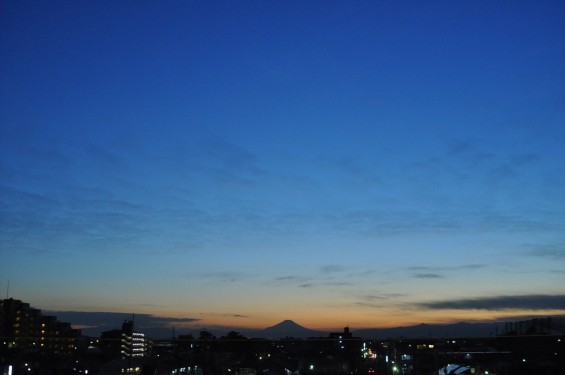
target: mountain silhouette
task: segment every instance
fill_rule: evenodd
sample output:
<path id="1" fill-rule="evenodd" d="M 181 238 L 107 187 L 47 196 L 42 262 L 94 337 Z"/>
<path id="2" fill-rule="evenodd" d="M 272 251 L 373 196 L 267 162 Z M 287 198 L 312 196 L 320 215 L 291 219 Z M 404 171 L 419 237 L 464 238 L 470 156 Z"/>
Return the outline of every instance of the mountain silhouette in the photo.
<path id="1" fill-rule="evenodd" d="M 469 337 L 487 337 L 505 333 L 508 328 L 508 323 L 513 323 L 516 328 L 517 321 L 502 322 L 469 323 L 463 322 L 448 324 L 421 324 L 409 326 L 382 328 L 350 328 L 354 337 L 373 339 L 378 338 L 383 339 L 404 337 L 408 338 Z M 177 334 L 190 334 L 197 338 L 202 330 L 208 331 L 218 337 L 225 335 L 230 331 L 236 331 L 250 338 L 266 338 L 275 339 L 291 337 L 296 338 L 329 337 L 329 332 L 312 330 L 298 324 L 291 320 L 286 320 L 265 329 L 233 326 L 227 327 L 196 327 L 179 330 L 177 326 Z M 47 314 L 55 316 L 62 321 L 69 322 L 76 328 L 80 328 L 83 334 L 94 337 L 109 329 L 120 327 L 123 321 L 132 316 L 128 314 L 111 312 L 89 312 L 55 311 L 43 310 Z M 180 324 L 196 323 L 199 319 L 159 317 L 147 314 L 135 314 L 135 321 L 136 329 L 154 339 L 166 339 L 172 336 L 171 325 Z M 565 315 L 555 315 L 550 317 L 551 321 L 551 327 L 531 327 L 532 320 L 527 320 L 523 325 L 525 331 L 534 328 L 552 334 L 562 335 L 565 331 Z M 510 326 L 510 331 L 514 330 Z"/>
<path id="2" fill-rule="evenodd" d="M 460 322 L 451 324 L 420 324 L 411 326 L 387 328 L 379 328 L 359 329 L 354 332 L 355 336 L 366 338 L 372 338 L 376 337 L 383 338 L 396 338 L 400 337 L 417 338 L 442 337 L 487 337 L 503 332 L 503 323 L 470 323 Z"/>
<path id="3" fill-rule="evenodd" d="M 261 336 L 268 338 L 284 338 L 288 337 L 299 338 L 303 338 L 324 336 L 328 334 L 319 331 L 311 330 L 300 325 L 291 320 L 285 320 L 273 326 L 268 327 L 261 331 Z"/>

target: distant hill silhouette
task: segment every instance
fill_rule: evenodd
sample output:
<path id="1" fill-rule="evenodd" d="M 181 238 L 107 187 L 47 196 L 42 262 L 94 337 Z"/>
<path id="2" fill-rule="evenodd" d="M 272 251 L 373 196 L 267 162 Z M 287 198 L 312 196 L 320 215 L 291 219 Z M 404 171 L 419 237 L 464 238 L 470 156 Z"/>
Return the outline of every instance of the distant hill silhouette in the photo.
<path id="1" fill-rule="evenodd" d="M 392 338 L 405 337 L 409 338 L 450 337 L 484 337 L 493 336 L 503 333 L 504 323 L 470 323 L 460 322 L 452 324 L 422 324 L 404 327 L 384 328 L 378 328 L 362 329 L 353 331 L 353 335 L 357 337 L 368 338 Z"/>
<path id="2" fill-rule="evenodd" d="M 395 338 L 404 337 L 408 338 L 469 337 L 488 337 L 504 333 L 504 323 L 469 323 L 461 322 L 452 324 L 422 324 L 410 326 L 389 328 L 373 328 L 352 330 L 352 336 L 362 338 Z M 243 334 L 249 337 L 269 338 L 273 339 L 290 337 L 297 338 L 322 337 L 327 337 L 329 332 L 318 331 L 307 328 L 298 324 L 291 320 L 285 320 L 277 324 L 262 330 L 241 330 Z"/>
<path id="3" fill-rule="evenodd" d="M 324 336 L 328 333 L 312 330 L 304 327 L 298 324 L 291 320 L 285 320 L 275 325 L 258 332 L 259 336 L 266 338 L 273 338 L 273 339 L 290 337 L 297 338 L 303 338 Z"/>
<path id="4" fill-rule="evenodd" d="M 488 337 L 503 333 L 504 323 L 469 323 L 461 322 L 452 324 L 422 324 L 410 326 L 389 328 L 375 328 L 352 330 L 353 336 L 363 338 L 383 338 L 381 339 L 404 337 L 408 338 L 451 337 Z M 247 333 L 255 337 L 270 338 L 275 339 L 289 337 L 298 338 L 321 337 L 327 337 L 330 333 L 320 331 L 312 330 L 298 324 L 291 320 L 285 320 L 275 325 L 262 330 Z"/>

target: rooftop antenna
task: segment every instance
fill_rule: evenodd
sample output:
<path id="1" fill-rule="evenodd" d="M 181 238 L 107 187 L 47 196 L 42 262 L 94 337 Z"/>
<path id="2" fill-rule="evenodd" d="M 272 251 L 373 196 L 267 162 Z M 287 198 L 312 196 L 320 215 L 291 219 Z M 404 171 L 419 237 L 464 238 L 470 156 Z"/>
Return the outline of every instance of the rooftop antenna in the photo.
<path id="1" fill-rule="evenodd" d="M 7 283 L 6 298 L 7 300 L 9 297 L 9 290 L 10 280 L 8 279 Z"/>

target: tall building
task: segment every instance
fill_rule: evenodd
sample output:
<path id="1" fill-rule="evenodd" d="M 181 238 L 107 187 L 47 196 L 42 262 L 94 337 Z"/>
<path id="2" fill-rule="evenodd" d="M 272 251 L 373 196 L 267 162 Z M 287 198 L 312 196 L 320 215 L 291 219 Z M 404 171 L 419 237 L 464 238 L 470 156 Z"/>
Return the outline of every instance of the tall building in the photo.
<path id="1" fill-rule="evenodd" d="M 108 331 L 102 332 L 100 344 L 102 351 L 107 355 L 111 357 L 131 358 L 132 357 L 143 357 L 147 355 L 149 342 L 143 333 L 134 331 L 134 325 L 133 321 L 124 321 L 121 328 Z"/>
<path id="2" fill-rule="evenodd" d="M 142 357 L 146 355 L 146 342 L 145 335 L 142 333 L 134 331 L 133 321 L 127 321 L 122 324 L 122 340 L 121 351 L 122 357 Z"/>
<path id="3" fill-rule="evenodd" d="M 59 322 L 56 317 L 52 316 L 43 315 L 41 310 L 31 307 L 29 303 L 25 303 L 20 300 L 11 298 L 0 300 L 0 337 L 2 337 L 1 345 L 3 349 L 19 349 L 34 350 L 40 352 L 47 352 L 57 354 L 69 354 L 76 350 L 81 333 L 80 330 L 73 329 L 69 323 Z"/>

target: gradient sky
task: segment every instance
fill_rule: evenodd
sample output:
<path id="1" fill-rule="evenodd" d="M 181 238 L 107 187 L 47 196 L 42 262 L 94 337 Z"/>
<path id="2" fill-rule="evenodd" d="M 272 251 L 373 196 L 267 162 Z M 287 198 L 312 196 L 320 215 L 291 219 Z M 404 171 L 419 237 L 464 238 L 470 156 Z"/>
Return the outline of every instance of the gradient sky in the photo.
<path id="1" fill-rule="evenodd" d="M 0 285 L 3 297 L 9 280 L 9 295 L 45 310 L 123 312 L 177 318 L 177 325 L 266 327 L 287 318 L 314 329 L 375 327 L 565 313 L 565 1 L 336 1 L 3 1 L 0 7 Z"/>

